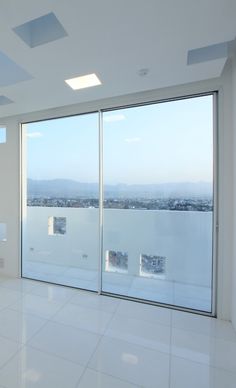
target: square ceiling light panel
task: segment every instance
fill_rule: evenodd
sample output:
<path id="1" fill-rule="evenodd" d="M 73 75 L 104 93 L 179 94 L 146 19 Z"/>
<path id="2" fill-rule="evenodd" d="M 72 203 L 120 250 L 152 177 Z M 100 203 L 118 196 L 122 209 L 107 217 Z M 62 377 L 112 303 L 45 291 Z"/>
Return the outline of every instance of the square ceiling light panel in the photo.
<path id="1" fill-rule="evenodd" d="M 91 87 L 101 85 L 101 82 L 94 72 L 93 74 L 89 74 L 82 76 L 80 76 L 70 79 L 64 81 L 74 90 L 77 90 Z"/>
<path id="2" fill-rule="evenodd" d="M 32 20 L 16 27 L 12 30 L 31 48 L 33 48 L 65 37 L 69 35 L 67 33 L 53 12 L 52 12 Z"/>
<path id="3" fill-rule="evenodd" d="M 26 71 L 2 52 L 0 50 L 0 87 L 3 86 L 7 86 L 15 84 L 19 82 L 20 82 L 32 79 L 33 77 Z"/>
<path id="4" fill-rule="evenodd" d="M 227 42 L 220 43 L 207 46 L 200 48 L 189 50 L 188 53 L 187 64 L 190 65 L 204 62 L 219 59 L 226 58 L 228 57 L 229 43 L 231 43 L 227 41 Z"/>

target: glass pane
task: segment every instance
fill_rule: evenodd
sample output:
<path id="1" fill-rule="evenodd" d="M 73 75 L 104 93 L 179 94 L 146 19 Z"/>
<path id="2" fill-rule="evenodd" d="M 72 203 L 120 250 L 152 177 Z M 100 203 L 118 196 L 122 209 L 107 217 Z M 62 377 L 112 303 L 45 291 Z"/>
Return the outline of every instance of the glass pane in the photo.
<path id="1" fill-rule="evenodd" d="M 6 127 L 0 127 L 0 144 L 2 143 L 6 143 Z"/>
<path id="2" fill-rule="evenodd" d="M 213 203 L 213 96 L 206 96 L 105 112 L 103 116 L 104 124 L 104 220 L 103 291 L 210 312 L 211 308 L 212 282 L 212 225 Z"/>
<path id="3" fill-rule="evenodd" d="M 93 290 L 97 290 L 98 252 L 99 226 L 98 193 L 98 114 L 88 114 L 72 117 L 31 123 L 23 126 L 25 169 L 25 191 L 23 197 L 23 265 L 22 272 L 23 276 L 55 283 Z"/>

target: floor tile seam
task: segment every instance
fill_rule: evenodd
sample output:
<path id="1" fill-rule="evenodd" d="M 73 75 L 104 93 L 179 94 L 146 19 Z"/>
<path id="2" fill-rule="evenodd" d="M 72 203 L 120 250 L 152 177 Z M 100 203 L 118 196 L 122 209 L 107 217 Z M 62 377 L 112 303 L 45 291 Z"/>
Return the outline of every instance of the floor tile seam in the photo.
<path id="1" fill-rule="evenodd" d="M 122 314 L 116 313 L 115 312 L 109 323 L 104 333 L 104 335 L 107 335 L 107 332 L 111 327 L 112 322 L 114 321 L 118 318 L 129 319 L 137 322 L 143 324 L 141 323 L 146 323 L 157 327 L 160 326 L 162 327 L 160 328 L 165 328 L 169 330 L 170 332 L 171 324 L 170 325 L 159 323 L 154 323 L 147 321 L 141 320 L 136 318 L 128 317 Z"/>
<path id="2" fill-rule="evenodd" d="M 209 364 L 203 362 L 197 361 L 195 361 L 189 358 L 179 356 L 172 354 L 170 354 L 171 359 L 172 358 L 175 358 L 191 362 L 191 363 L 207 367 L 208 369 L 210 368 L 218 370 L 221 370 L 230 373 L 235 374 L 235 378 L 236 376 L 236 367 L 235 370 L 229 369 L 228 369 L 214 365 L 209 363 Z"/>
<path id="3" fill-rule="evenodd" d="M 23 294 L 21 298 L 17 299 L 15 302 L 10 304 L 11 305 L 5 306 L 15 311 L 21 311 L 15 307 L 14 309 L 14 306 L 15 304 L 21 301 L 22 301 L 22 306 L 25 303 L 24 298 L 24 297 L 28 296 L 32 296 L 35 297 L 35 296 L 45 301 L 46 300 L 47 302 L 47 298 L 45 297 L 37 296 L 30 293 L 28 294 Z M 36 313 L 34 315 L 40 316 L 42 318 L 45 318 L 45 316 L 43 317 L 43 316 Z M 60 309 L 63 307 L 64 307 L 64 302 L 63 305 L 59 307 L 60 306 L 57 306 L 59 310 Z M 54 303 L 53 301 L 54 305 L 55 308 L 55 304 L 58 304 L 59 302 Z M 46 320 L 48 318 L 47 316 Z"/>
<path id="4" fill-rule="evenodd" d="M 117 297 L 117 300 L 119 300 L 119 302 L 118 302 L 116 307 L 114 311 L 114 314 L 116 314 L 121 303 L 121 299 L 120 301 Z"/>
<path id="5" fill-rule="evenodd" d="M 87 368 L 87 366 L 85 366 L 83 371 L 76 384 L 75 388 L 78 388 L 80 383 L 81 382 L 83 377 L 86 372 Z"/>
<path id="6" fill-rule="evenodd" d="M 170 327 L 171 323 L 172 322 L 168 323 L 158 322 L 153 322 L 153 321 L 141 318 L 133 317 L 126 314 L 125 313 L 115 312 L 114 315 L 116 316 L 120 316 L 124 317 L 128 319 L 131 319 L 146 323 L 152 324 L 154 325 L 158 325 L 166 327 Z M 170 320 L 171 322 L 171 319 Z"/>
<path id="7" fill-rule="evenodd" d="M 232 342 L 236 344 L 236 338 L 234 339 L 228 339 L 221 337 L 218 336 L 214 334 L 213 335 L 211 331 L 210 330 L 210 334 L 207 334 L 196 330 L 192 330 L 188 328 L 178 327 L 177 327 L 174 325 L 172 325 L 173 330 L 178 330 L 189 333 L 194 334 L 192 335 L 196 334 L 201 336 L 212 340 L 213 339 L 228 342 L 232 343 Z"/>
<path id="8" fill-rule="evenodd" d="M 98 369 L 96 369 L 92 367 L 89 366 L 85 368 L 87 369 L 85 370 L 90 369 L 96 372 L 99 372 L 110 377 L 114 378 L 119 381 L 124 382 L 129 384 L 134 385 L 135 388 L 146 388 L 146 386 L 141 385 L 137 385 L 137 384 L 130 380 L 125 379 L 103 371 Z M 80 388 L 78 387 L 77 387 L 75 388 Z"/>
<path id="9" fill-rule="evenodd" d="M 54 320 L 50 318 L 50 319 L 47 320 L 47 323 L 51 323 L 56 324 L 63 326 L 63 327 L 68 329 L 68 328 L 76 330 L 99 336 L 101 336 L 104 334 L 102 333 L 97 332 L 99 331 L 94 331 L 83 328 L 70 324 Z"/>
<path id="10" fill-rule="evenodd" d="M 3 309 L 7 308 L 12 309 L 12 305 L 13 307 L 18 301 L 19 303 L 20 299 L 17 299 L 17 300 L 12 303 L 12 302 L 9 304 L 4 304 L 2 307 L 0 303 L 0 311 Z"/>
<path id="11" fill-rule="evenodd" d="M 28 345 L 28 344 L 34 337 L 35 336 L 49 323 L 49 319 L 44 318 L 33 315 L 29 313 L 22 313 L 18 311 L 14 310 L 10 310 L 18 313 L 21 315 L 28 315 L 35 318 L 43 319 L 45 322 L 44 321 L 41 327 L 40 325 L 40 328 L 29 338 L 25 341 L 24 342 L 16 341 L 15 342 L 19 343 L 23 346 Z M 10 338 L 8 337 L 3 337 L 8 339 Z"/>
<path id="12" fill-rule="evenodd" d="M 50 322 L 49 319 L 44 319 L 45 321 L 39 329 L 29 338 L 24 342 L 24 346 L 25 345 L 29 346 L 29 342 L 32 340 L 33 340 L 34 337 L 39 334 L 41 330 L 43 330 L 46 325 Z"/>
<path id="13" fill-rule="evenodd" d="M 37 287 L 38 286 L 33 286 L 33 284 L 29 290 L 28 290 L 18 289 L 11 286 L 5 286 L 0 284 L 0 288 L 4 288 L 5 290 L 9 290 L 22 293 L 27 293 L 32 291 L 32 289 Z M 22 283 L 22 287 L 23 285 L 25 283 Z"/>
<path id="14" fill-rule="evenodd" d="M 114 311 L 115 314 L 120 305 L 123 299 L 118 296 L 119 295 L 115 296 L 116 294 L 111 295 L 105 294 L 107 293 L 103 294 L 103 290 L 101 290 L 101 294 L 98 295 L 105 297 L 103 298 L 107 298 L 107 299 L 115 302 L 116 301 L 117 301 Z"/>
<path id="15" fill-rule="evenodd" d="M 104 333 L 101 333 L 100 337 L 91 355 L 88 360 L 87 365 L 86 363 L 86 368 L 87 368 L 91 360 L 98 348 L 102 340 L 105 336 L 105 334 L 104 334 L 107 328 L 109 323 L 112 319 L 112 316 L 109 321 L 106 326 L 106 327 L 103 332 Z"/>
<path id="16" fill-rule="evenodd" d="M 33 286 L 31 290 L 26 291 L 25 294 L 29 294 L 39 296 L 39 295 L 34 294 L 31 292 L 35 291 L 33 290 L 39 287 L 39 285 L 35 286 Z"/>
<path id="17" fill-rule="evenodd" d="M 35 288 L 39 286 L 39 284 L 43 284 L 39 281 L 41 280 L 39 280 L 29 278 L 21 278 L 19 279 L 24 280 L 35 283 L 33 284 L 32 285 L 32 290 L 29 290 L 30 293 L 34 288 Z M 23 282 L 22 284 L 24 284 Z"/>
<path id="18" fill-rule="evenodd" d="M 152 348 L 147 346 L 135 343 L 128 340 L 115 337 L 113 337 L 104 333 L 102 336 L 101 341 L 103 337 L 104 338 L 111 339 L 115 340 L 127 343 L 127 344 L 136 346 L 146 350 L 152 351 L 157 353 L 161 355 L 165 355 L 171 356 L 170 352 L 169 351 L 167 352 L 155 349 Z M 170 343 L 169 342 L 167 346 L 169 347 Z"/>
<path id="19" fill-rule="evenodd" d="M 25 346 L 22 342 L 20 345 L 20 346 L 14 354 L 5 362 L 4 363 L 0 368 L 0 373 L 2 369 L 15 358 L 13 357 L 16 357 L 18 353 L 19 354 L 22 351 Z"/>
<path id="20" fill-rule="evenodd" d="M 67 303 L 74 306 L 77 306 L 85 309 L 98 311 L 109 314 L 113 314 L 112 315 L 116 312 L 112 311 L 105 311 L 105 310 L 94 307 L 88 307 L 81 304 L 70 302 Z"/>
<path id="21" fill-rule="evenodd" d="M 49 314 L 51 315 L 46 319 L 50 320 L 63 309 L 68 302 L 67 301 L 63 301 L 65 302 L 62 302 L 60 307 L 58 307 L 58 309 L 53 314 Z M 44 297 L 40 297 L 45 299 L 47 298 Z"/>
<path id="22" fill-rule="evenodd" d="M 73 305 L 82 307 L 87 308 L 98 311 L 101 311 L 106 313 L 110 313 L 114 314 L 116 311 L 116 309 L 113 310 L 115 311 L 108 311 L 108 308 L 107 310 L 102 308 L 96 307 L 89 307 L 82 305 L 84 304 L 77 303 L 70 301 L 69 303 Z"/>
<path id="23" fill-rule="evenodd" d="M 26 296 L 30 296 L 42 299 L 42 300 L 46 300 L 46 301 L 55 305 L 60 304 L 60 305 L 63 304 L 63 307 L 66 302 L 67 304 L 67 300 L 62 302 L 63 301 L 55 300 L 49 300 L 47 296 L 44 296 L 31 293 L 33 292 L 29 292 L 23 295 Z"/>
<path id="24" fill-rule="evenodd" d="M 105 336 L 111 325 L 113 320 L 114 320 L 115 316 L 115 312 L 109 321 L 103 333 L 103 336 Z"/>
<path id="25" fill-rule="evenodd" d="M 120 301 L 119 300 L 113 311 L 113 315 L 116 314 L 118 309 L 120 305 Z M 114 298 L 117 300 L 118 300 L 118 298 Z M 114 299 L 113 297 L 112 299 Z"/>
<path id="26" fill-rule="evenodd" d="M 29 316 L 33 318 L 42 319 L 40 320 L 48 321 L 49 319 L 49 318 L 38 314 L 33 312 L 25 312 L 15 309 L 12 307 L 8 307 L 5 309 L 7 309 L 16 313 L 17 313 L 22 316 Z M 1 310 L 0 312 L 1 314 Z"/>
<path id="27" fill-rule="evenodd" d="M 66 326 L 71 328 L 88 332 L 92 334 L 103 335 L 105 330 L 106 330 L 106 326 L 104 330 L 101 330 L 101 332 L 97 330 L 88 329 L 80 326 L 76 324 L 64 322 L 55 318 L 57 317 L 54 314 L 52 318 L 51 316 L 48 320 L 50 322 L 56 324 L 54 323 L 61 325 Z M 108 319 L 110 320 L 113 318 L 111 317 Z M 109 322 L 106 324 L 107 325 Z"/>
<path id="28" fill-rule="evenodd" d="M 7 310 L 16 311 L 14 310 L 10 307 L 8 306 L 6 306 L 2 308 L 0 306 L 0 314 L 6 310 Z"/>
<path id="29" fill-rule="evenodd" d="M 14 339 L 13 339 L 10 337 L 0 334 L 0 339 L 4 339 L 10 341 L 8 342 L 12 342 L 19 345 L 24 346 L 25 342 L 18 341 Z"/>
<path id="30" fill-rule="evenodd" d="M 115 312 L 113 312 L 110 317 L 108 321 L 105 325 L 105 326 L 104 330 L 102 334 L 104 337 L 105 333 L 110 325 L 115 315 Z"/>
<path id="31" fill-rule="evenodd" d="M 103 289 L 101 289 L 101 293 L 99 294 L 98 292 L 95 294 L 103 297 L 107 299 L 110 299 L 114 301 L 118 301 L 119 302 L 118 304 L 119 306 L 120 302 L 124 300 L 121 296 L 120 294 L 110 293 L 110 292 Z"/>
<path id="32" fill-rule="evenodd" d="M 19 301 L 23 299 L 24 294 L 20 293 L 21 295 L 14 300 L 14 302 L 10 302 L 9 304 L 6 304 L 2 307 L 9 307 L 13 305 Z M 1 308 L 1 304 L 0 302 L 0 306 Z M 18 294 L 18 291 L 17 292 Z"/>
<path id="33" fill-rule="evenodd" d="M 21 313 L 19 314 L 23 313 L 29 315 L 31 315 L 33 317 L 44 320 L 49 320 L 50 316 L 50 314 L 48 317 L 47 313 L 45 316 L 43 313 L 34 312 L 33 310 L 33 312 L 29 311 L 31 312 L 26 311 L 25 313 L 25 311 L 23 312 L 19 309 L 13 307 L 9 307 L 9 310 L 15 311 L 17 313 Z"/>
<path id="34" fill-rule="evenodd" d="M 127 383 L 132 385 L 136 388 L 145 388 L 145 387 L 140 385 L 136 385 L 136 384 L 130 381 L 113 375 L 109 373 L 98 370 L 92 367 L 87 366 L 85 369 L 84 373 L 82 374 L 85 374 L 87 370 L 91 370 L 95 372 L 99 372 L 104 375 L 107 376 L 114 378 L 119 381 L 122 382 Z M 79 388 L 78 386 L 75 388 Z M 80 381 L 82 379 L 81 377 Z"/>
<path id="35" fill-rule="evenodd" d="M 76 388 L 78 388 L 79 385 L 84 375 L 87 368 L 88 368 L 89 364 L 98 348 L 100 344 L 102 339 L 104 336 L 104 334 L 102 334 L 98 340 L 98 341 L 94 349 L 91 353 L 90 357 L 89 357 L 87 362 L 85 366 L 85 368 L 77 384 Z"/>
<path id="36" fill-rule="evenodd" d="M 83 363 L 77 362 L 75 361 L 70 359 L 46 350 L 43 350 L 37 347 L 30 344 L 25 344 L 23 348 L 26 347 L 41 353 L 41 354 L 45 354 L 49 356 L 54 357 L 72 364 L 75 366 L 79 366 L 83 368 L 85 368 L 85 365 L 81 364 Z M 20 349 L 22 350 L 24 349 Z"/>
<path id="37" fill-rule="evenodd" d="M 130 341 L 132 340 L 124 339 L 119 337 L 113 336 L 109 334 L 104 333 L 103 337 L 108 338 L 116 340 L 125 342 L 131 345 L 135 345 L 143 348 L 144 349 L 154 351 L 159 353 L 164 354 L 170 355 L 170 350 L 165 351 L 161 350 L 151 347 L 147 346 L 149 345 L 144 345 L 136 342 Z M 169 340 L 166 346 L 169 348 L 170 348 L 170 342 Z"/>
<path id="38" fill-rule="evenodd" d="M 108 326 L 104 332 L 103 336 L 122 341 L 126 342 L 130 344 L 137 345 L 147 349 L 149 349 L 162 353 L 168 354 L 181 358 L 186 358 L 174 354 L 172 349 L 173 343 L 173 337 L 172 328 L 170 328 L 170 340 L 167 345 L 169 347 L 169 351 L 166 352 L 149 346 L 147 344 L 146 346 L 142 344 L 129 340 L 122 338 L 121 338 L 115 334 L 113 335 L 108 333 L 108 330 L 111 328 L 109 327 Z M 200 363 L 206 365 L 210 365 L 203 362 L 204 363 L 199 362 Z M 209 339 L 213 339 L 211 338 L 209 337 Z M 230 342 L 229 340 L 228 342 Z M 188 359 L 187 357 L 186 359 Z M 195 362 L 194 360 L 193 362 Z M 145 341 L 145 338 L 144 339 Z"/>
<path id="39" fill-rule="evenodd" d="M 71 296 L 69 297 L 68 298 L 65 302 L 64 306 L 63 307 L 68 303 L 71 303 L 71 299 L 73 298 L 76 291 L 71 288 L 70 290 L 67 286 L 67 290 L 68 288 L 71 292 Z"/>
<path id="40" fill-rule="evenodd" d="M 0 290 L 8 291 L 10 292 L 17 293 L 21 294 L 22 292 L 22 290 L 20 290 L 7 286 L 9 287 L 4 286 L 0 284 Z"/>
<path id="41" fill-rule="evenodd" d="M 71 328 L 79 330 L 83 330 L 93 334 L 103 335 L 103 332 L 101 333 L 97 331 L 90 330 L 82 328 L 79 326 L 74 324 L 74 325 L 70 323 L 66 323 L 59 320 L 55 319 L 57 314 L 59 313 L 61 309 L 58 311 L 49 318 L 48 320 L 53 323 L 57 323 L 62 325 L 71 327 Z M 112 315 L 109 319 L 109 322 L 112 318 L 113 314 L 114 313 L 108 313 L 106 314 Z M 102 313 L 105 311 L 101 311 Z M 92 310 L 94 309 L 89 309 Z M 98 311 L 100 310 L 95 310 Z"/>
<path id="42" fill-rule="evenodd" d="M 44 299 L 49 303 L 53 303 L 51 304 L 55 307 L 56 303 L 57 304 L 61 305 L 56 307 L 60 308 L 65 306 L 63 305 L 67 303 L 70 301 L 70 297 L 67 299 L 66 299 L 63 301 L 59 299 L 51 299 L 46 296 L 45 296 L 34 294 L 30 293 L 32 294 L 28 294 L 26 295 L 30 295 L 34 297 L 38 297 Z"/>

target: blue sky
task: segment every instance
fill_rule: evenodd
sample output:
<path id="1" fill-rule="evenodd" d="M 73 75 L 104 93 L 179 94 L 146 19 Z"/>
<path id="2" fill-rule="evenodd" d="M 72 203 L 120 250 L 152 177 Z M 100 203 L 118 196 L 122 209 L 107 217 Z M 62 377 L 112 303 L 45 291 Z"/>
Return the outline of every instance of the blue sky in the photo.
<path id="1" fill-rule="evenodd" d="M 108 184 L 124 183 L 129 184 L 140 184 L 174 182 L 212 182 L 213 153 L 212 96 L 202 97 L 112 111 L 103 113 L 104 123 L 104 182 Z M 26 125 L 27 159 L 28 178 L 37 179 L 55 179 L 60 178 L 77 180 L 83 182 L 98 182 L 98 118 L 97 113 L 44 121 Z"/>

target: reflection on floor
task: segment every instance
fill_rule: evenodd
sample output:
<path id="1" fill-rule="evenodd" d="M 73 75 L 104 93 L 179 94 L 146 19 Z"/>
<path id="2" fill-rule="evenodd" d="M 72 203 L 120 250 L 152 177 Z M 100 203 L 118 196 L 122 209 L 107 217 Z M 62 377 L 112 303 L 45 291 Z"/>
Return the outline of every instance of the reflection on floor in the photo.
<path id="1" fill-rule="evenodd" d="M 211 290 L 210 288 L 159 279 L 143 277 L 139 277 L 110 272 L 103 272 L 103 291 L 143 299 L 200 310 L 210 312 L 211 310 Z M 47 281 L 49 282 L 96 291 L 97 289 L 98 276 L 96 271 L 81 269 L 77 267 L 67 267 L 44 263 L 24 261 L 23 275 L 28 278 Z"/>
<path id="2" fill-rule="evenodd" d="M 149 305 L 102 296 L 87 292 L 24 279 L 0 278 L 0 388 L 126 388 L 190 388 L 235 388 L 236 376 L 236 334 L 230 323 L 211 318 Z"/>

